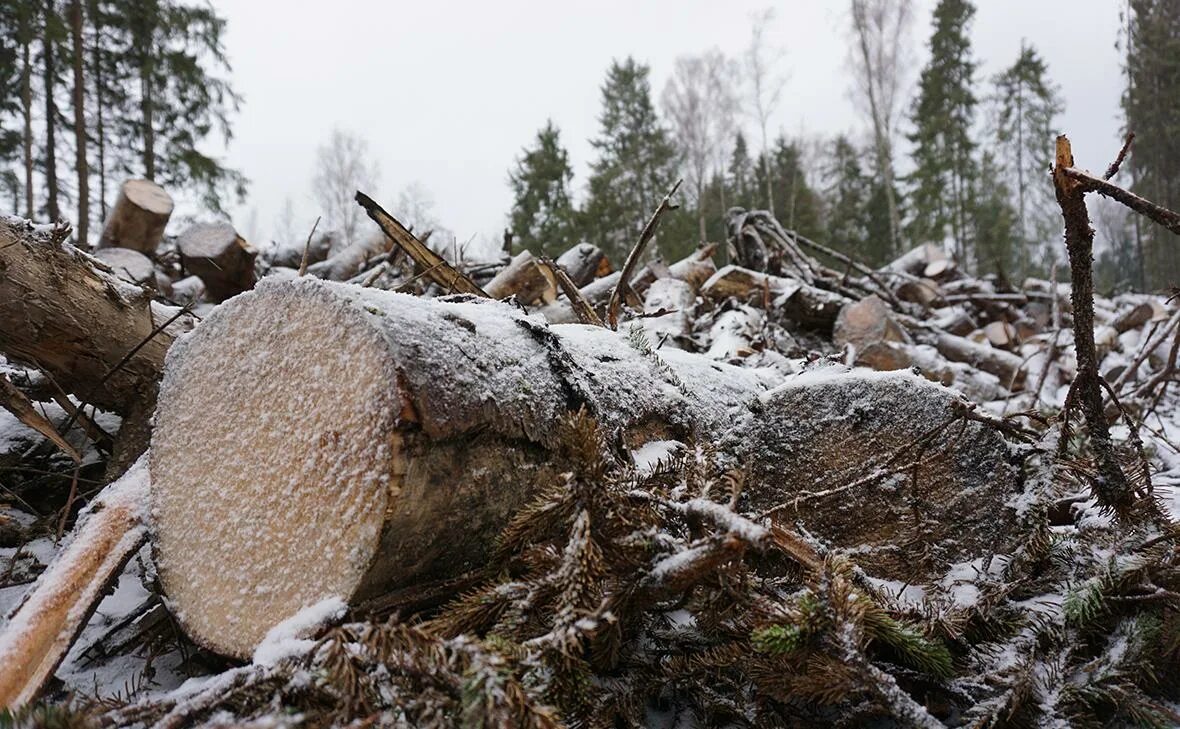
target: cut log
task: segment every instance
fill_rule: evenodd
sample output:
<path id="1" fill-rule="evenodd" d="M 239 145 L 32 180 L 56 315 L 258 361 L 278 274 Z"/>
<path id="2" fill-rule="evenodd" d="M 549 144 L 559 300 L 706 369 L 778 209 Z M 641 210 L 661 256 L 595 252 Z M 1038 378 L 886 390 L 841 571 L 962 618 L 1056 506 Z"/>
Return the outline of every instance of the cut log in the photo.
<path id="1" fill-rule="evenodd" d="M 732 297 L 743 303 L 768 304 L 784 315 L 803 326 L 823 330 L 830 330 L 834 324 L 841 308 L 851 300 L 839 294 L 808 285 L 797 279 L 774 276 L 731 265 L 718 270 L 702 287 L 702 294 L 715 300 L 722 300 Z"/>
<path id="2" fill-rule="evenodd" d="M 1139 303 L 1125 310 L 1114 319 L 1111 325 L 1120 334 L 1129 330 L 1141 327 L 1150 321 L 1161 321 L 1167 319 L 1167 310 L 1159 301 L 1153 298 Z"/>
<path id="3" fill-rule="evenodd" d="M 556 260 L 557 265 L 561 266 L 576 286 L 580 287 L 586 285 L 599 275 L 600 266 L 606 259 L 605 255 L 598 247 L 588 243 L 580 243 L 559 256 Z"/>
<path id="4" fill-rule="evenodd" d="M 908 343 L 910 339 L 902 327 L 893 319 L 891 309 L 876 295 L 867 297 L 856 303 L 847 305 L 842 308 L 835 324 L 833 336 L 835 345 L 840 346 L 847 344 L 859 348 L 864 345 L 882 342 Z"/>
<path id="5" fill-rule="evenodd" d="M 992 346 L 1000 349 L 1011 350 L 1015 349 L 1019 343 L 1019 336 L 1016 327 L 1006 321 L 993 321 L 983 327 L 983 332 L 986 339 Z"/>
<path id="6" fill-rule="evenodd" d="M 178 238 L 178 249 L 183 267 L 186 271 L 199 277 L 206 284 L 206 293 L 210 300 L 218 303 L 253 287 L 255 280 L 254 264 L 257 253 L 236 231 L 229 223 L 204 223 L 191 226 Z"/>
<path id="7" fill-rule="evenodd" d="M 125 182 L 107 220 L 99 240 L 99 248 L 118 247 L 131 249 L 147 255 L 153 254 L 160 243 L 174 206 L 172 198 L 163 188 L 150 180 L 134 179 Z"/>
<path id="8" fill-rule="evenodd" d="M 948 269 L 946 265 L 936 266 L 932 264 L 948 261 L 949 257 L 941 247 L 930 243 L 926 243 L 917 246 L 891 262 L 882 267 L 882 271 L 912 275 L 913 276 L 934 278 Z M 932 276 L 926 272 L 928 267 L 931 267 Z"/>
<path id="9" fill-rule="evenodd" d="M 979 495 L 958 490 L 968 480 L 987 492 L 982 501 L 989 503 L 1011 488 L 1016 477 L 1009 465 L 996 460 L 995 433 L 974 423 L 952 425 L 956 399 L 944 389 L 912 374 L 867 372 L 834 377 L 823 369 L 800 375 L 759 399 L 759 409 L 739 429 L 738 462 L 746 466 L 745 497 L 756 508 L 779 499 L 774 520 L 793 525 L 801 521 L 807 530 L 855 551 L 855 561 L 871 574 L 907 581 L 919 573 L 935 574 L 964 555 L 979 555 L 1010 550 L 991 541 L 992 529 L 1002 543 L 1011 544 L 1014 515 L 1009 507 L 979 510 Z M 786 477 L 791 482 L 785 500 L 775 487 Z M 873 488 L 857 488 L 856 483 L 875 477 Z"/>
<path id="10" fill-rule="evenodd" d="M 0 708 L 14 709 L 33 701 L 67 653 L 72 643 L 126 563 L 146 540 L 145 508 L 148 501 L 147 466 L 142 459 L 118 481 L 106 487 L 79 518 L 70 542 L 45 572 L 41 575 L 0 633 Z"/>
<path id="11" fill-rule="evenodd" d="M 896 287 L 896 294 L 899 299 L 916 303 L 925 308 L 929 308 L 942 296 L 942 292 L 937 282 L 929 278 L 907 279 Z"/>
<path id="12" fill-rule="evenodd" d="M 483 287 L 490 297 L 503 300 L 514 295 L 522 303 L 528 305 L 536 303 L 552 303 L 557 297 L 557 283 L 552 273 L 530 252 L 526 250 L 517 255 Z"/>
<path id="13" fill-rule="evenodd" d="M 126 281 L 139 285 L 157 288 L 156 271 L 155 266 L 149 258 L 143 254 L 128 248 L 102 248 L 95 251 L 93 255 L 109 266 L 116 275 Z"/>
<path id="14" fill-rule="evenodd" d="M 394 242 L 382 232 L 376 232 L 344 247 L 328 257 L 308 266 L 307 273 L 327 280 L 338 281 L 346 281 L 361 272 L 371 260 L 392 250 Z M 297 261 L 294 268 L 298 269 L 301 262 Z"/>
<path id="15" fill-rule="evenodd" d="M 910 374 L 893 374 L 858 388 L 857 407 L 817 406 L 804 383 L 791 386 L 800 403 L 788 410 L 766 391 L 783 381 L 774 371 L 733 368 L 702 356 L 637 346 L 625 334 L 583 325 L 551 326 L 497 301 L 439 301 L 307 279 L 261 282 L 257 288 L 216 308 L 193 334 L 180 340 L 169 355 L 151 451 L 153 525 L 160 578 L 181 623 L 196 641 L 223 654 L 246 658 L 273 624 L 326 597 L 339 596 L 360 607 L 396 588 L 454 577 L 485 565 L 502 526 L 541 490 L 552 486 L 571 466 L 562 456 L 569 414 L 584 410 L 624 449 L 654 440 L 723 441 L 760 469 L 760 485 L 750 490 L 751 510 L 769 508 L 804 485 L 804 474 L 779 468 L 783 451 L 769 445 L 814 416 L 858 426 L 855 448 L 841 448 L 845 471 L 874 457 L 887 461 L 873 436 L 888 431 L 888 444 L 912 441 L 951 409 L 955 396 Z M 967 555 L 950 542 L 972 545 L 982 538 L 999 552 L 1012 547 L 1002 524 L 1015 484 L 1001 439 L 975 422 L 948 439 L 927 444 L 936 491 L 923 497 L 925 544 L 935 544 L 933 571 Z M 828 521 L 847 547 L 885 543 L 863 539 L 852 523 Z M 912 503 L 902 501 L 866 518 L 873 530 L 903 509 L 914 527 Z M 842 399 L 833 378 L 865 376 L 824 374 L 818 397 Z M 793 443 L 802 454 L 817 446 L 837 458 L 823 437 Z M 895 483 L 858 486 L 874 493 L 897 492 Z M 928 579 L 900 565 L 885 575 Z M 945 494 L 957 513 L 951 520 L 938 500 Z M 757 423 L 777 413 L 773 434 Z M 896 532 L 873 531 L 874 538 L 894 539 Z"/>
<path id="16" fill-rule="evenodd" d="M 125 414 L 138 409 L 150 414 L 165 353 L 180 325 L 157 331 L 170 314 L 152 305 L 149 293 L 114 276 L 104 264 L 68 245 L 54 241 L 51 234 L 20 221 L 0 219 L 0 311 L 0 350 L 12 358 L 46 370 L 65 391 L 73 393 L 86 403 Z"/>
<path id="17" fill-rule="evenodd" d="M 1020 389 L 1023 385 L 1026 376 L 1025 363 L 1019 356 L 993 347 L 988 344 L 975 343 L 969 339 L 937 331 L 933 336 L 933 343 L 939 352 L 949 360 L 965 363 L 999 378 L 1002 385 L 1012 390 Z"/>

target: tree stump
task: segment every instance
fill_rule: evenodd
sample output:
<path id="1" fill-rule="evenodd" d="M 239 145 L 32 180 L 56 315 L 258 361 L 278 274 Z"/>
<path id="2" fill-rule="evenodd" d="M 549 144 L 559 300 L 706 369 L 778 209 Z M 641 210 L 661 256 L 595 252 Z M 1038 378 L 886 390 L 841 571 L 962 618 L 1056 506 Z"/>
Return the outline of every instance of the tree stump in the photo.
<path id="1" fill-rule="evenodd" d="M 180 237 L 177 244 L 183 266 L 186 271 L 199 277 L 205 283 L 207 296 L 212 301 L 218 303 L 253 287 L 255 281 L 254 264 L 256 253 L 229 223 L 201 223 L 189 227 Z"/>
<path id="2" fill-rule="evenodd" d="M 134 179 L 125 182 L 101 234 L 99 242 L 99 248 L 115 247 L 128 248 L 147 255 L 153 254 L 161 241 L 174 206 L 172 198 L 163 188 L 150 180 Z"/>

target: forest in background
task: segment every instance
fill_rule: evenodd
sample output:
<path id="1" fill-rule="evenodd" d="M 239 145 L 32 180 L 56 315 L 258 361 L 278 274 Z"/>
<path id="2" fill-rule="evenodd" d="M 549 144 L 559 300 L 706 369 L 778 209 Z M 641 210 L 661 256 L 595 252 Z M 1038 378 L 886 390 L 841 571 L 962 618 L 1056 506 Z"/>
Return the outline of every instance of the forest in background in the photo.
<path id="1" fill-rule="evenodd" d="M 715 49 L 679 58 L 663 90 L 652 91 L 649 65 L 633 57 L 613 61 L 600 88 L 601 109 L 590 176 L 577 182 L 557 125 L 544 123 L 507 174 L 514 197 L 504 236 L 513 249 L 555 254 L 586 240 L 620 261 L 648 215 L 674 180 L 683 177 L 684 204 L 665 221 L 656 249 L 672 261 L 703 242 L 725 239 L 725 211 L 732 206 L 769 209 L 790 229 L 876 265 L 926 241 L 947 246 L 970 271 L 1016 281 L 1028 275 L 1045 276 L 1063 257 L 1048 171 L 1063 105 L 1050 68 L 1027 42 L 1001 73 L 984 78 L 971 48 L 973 7 L 969 0 L 941 0 L 934 11 L 926 65 L 915 69 L 909 50 L 919 39 L 910 0 L 852 0 L 847 11 L 848 73 L 865 137 L 792 134 L 768 128 L 790 71 L 782 50 L 769 46 L 764 30 L 776 20 L 770 10 L 753 18 L 749 46 L 735 58 Z M 0 6 L 0 191 L 14 212 L 30 218 L 73 221 L 78 241 L 92 243 L 123 178 L 142 177 L 189 195 L 213 216 L 246 197 L 247 178 L 207 151 L 218 138 L 228 141 L 241 98 L 234 90 L 224 39 L 226 24 L 211 5 L 161 0 L 5 0 Z M 1128 166 L 1132 189 L 1167 206 L 1178 207 L 1180 151 L 1171 128 L 1180 94 L 1180 4 L 1163 0 L 1129 0 L 1112 36 L 1125 58 L 1124 128 L 1139 136 Z M 1108 246 L 1100 252 L 1097 276 L 1104 290 L 1161 290 L 1179 278 L 1180 253 L 1115 206 L 1101 206 L 1095 223 Z M 339 128 L 319 147 L 312 191 L 328 228 L 341 232 L 344 246 L 361 233 L 352 192 L 370 187 L 380 171 L 363 138 Z M 432 239 L 444 251 L 458 248 L 434 212 L 429 191 L 413 183 L 402 190 L 391 210 L 414 229 L 444 231 Z M 278 227 L 279 244 L 296 245 L 306 232 L 292 230 L 290 202 Z"/>

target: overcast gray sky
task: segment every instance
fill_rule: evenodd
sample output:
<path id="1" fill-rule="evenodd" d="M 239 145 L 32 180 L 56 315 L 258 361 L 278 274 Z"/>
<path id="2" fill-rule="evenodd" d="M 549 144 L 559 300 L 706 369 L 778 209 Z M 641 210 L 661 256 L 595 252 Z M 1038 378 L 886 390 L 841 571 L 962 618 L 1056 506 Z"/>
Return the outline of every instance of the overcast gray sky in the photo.
<path id="1" fill-rule="evenodd" d="M 401 188 L 416 180 L 433 193 L 436 216 L 463 241 L 473 236 L 499 237 L 511 200 L 505 178 L 516 157 L 548 117 L 557 122 L 575 167 L 575 189 L 584 186 L 600 102 L 599 88 L 611 59 L 632 55 L 651 66 L 656 101 L 676 57 L 716 46 L 735 57 L 748 46 L 751 14 L 771 5 L 778 12 L 767 38 L 785 53 L 780 64 L 789 78 L 772 128 L 811 135 L 863 132 L 850 101 L 846 53 L 847 2 L 658 0 L 431 2 L 336 0 L 330 3 L 283 0 L 213 0 L 228 22 L 227 48 L 233 65 L 233 83 L 246 100 L 235 123 L 227 160 L 251 179 L 249 199 L 234 212 L 241 231 L 269 240 L 287 195 L 298 209 L 296 227 L 306 230 L 319 212 L 309 191 L 316 149 L 335 125 L 367 137 L 382 174 L 375 198 L 392 203 Z M 1080 165 L 1101 169 L 1118 149 L 1121 74 L 1116 42 L 1118 0 L 979 0 L 971 36 L 983 79 L 1012 62 L 1025 38 L 1043 54 L 1067 104 L 1059 126 L 1072 137 Z M 918 66 L 925 61 L 933 0 L 920 1 L 912 39 Z"/>

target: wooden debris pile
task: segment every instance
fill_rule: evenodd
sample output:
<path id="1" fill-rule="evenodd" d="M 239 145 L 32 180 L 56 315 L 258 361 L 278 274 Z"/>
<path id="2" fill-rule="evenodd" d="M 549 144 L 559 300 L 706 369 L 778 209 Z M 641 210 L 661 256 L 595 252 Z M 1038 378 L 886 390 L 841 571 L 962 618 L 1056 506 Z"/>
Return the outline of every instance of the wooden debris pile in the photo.
<path id="1" fill-rule="evenodd" d="M 1180 310 L 1162 295 L 1092 293 L 1084 194 L 1130 195 L 1076 169 L 1064 142 L 1054 177 L 1065 218 L 1069 271 L 1019 283 L 970 275 L 937 246 L 921 245 L 879 270 L 788 230 L 765 211 L 730 210 L 728 239 L 667 263 L 648 251 L 674 195 L 668 193 L 625 262 L 582 243 L 553 261 L 522 251 L 488 263 L 450 259 L 359 192 L 356 199 L 374 222 L 373 237 L 347 242 L 330 232 L 260 254 L 228 224 L 202 224 L 164 239 L 171 200 L 148 183 L 129 181 L 93 255 L 69 246 L 67 229 L 0 220 L 0 416 L 0 609 L 0 698 L 17 724 L 179 726 L 263 723 L 282 726 L 893 726 L 1174 725 L 1179 722 L 1180 598 L 1175 489 L 1180 482 L 1180 414 L 1175 387 Z M 1164 213 L 1127 198 L 1124 203 L 1165 225 Z M 101 485 L 136 464 L 99 497 Z"/>

